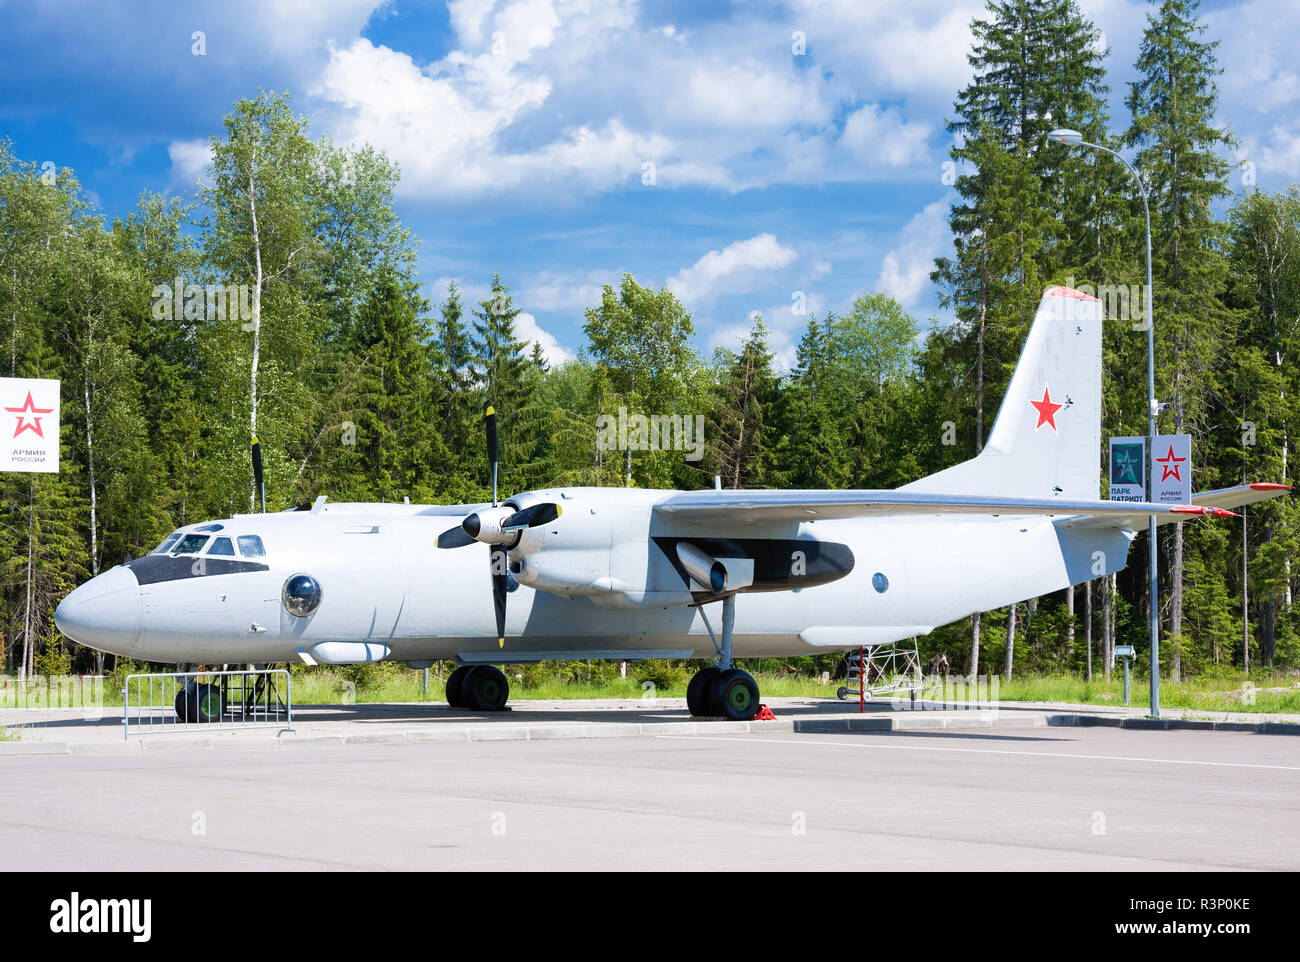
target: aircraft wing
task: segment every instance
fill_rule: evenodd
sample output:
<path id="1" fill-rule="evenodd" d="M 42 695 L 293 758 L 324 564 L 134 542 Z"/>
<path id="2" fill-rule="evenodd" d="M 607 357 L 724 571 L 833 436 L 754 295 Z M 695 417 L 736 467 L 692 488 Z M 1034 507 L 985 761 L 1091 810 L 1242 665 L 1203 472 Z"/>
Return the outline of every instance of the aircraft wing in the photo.
<path id="1" fill-rule="evenodd" d="M 1103 501 L 945 494 L 895 490 L 708 490 L 676 494 L 655 505 L 655 513 L 665 518 L 683 521 L 721 523 L 762 523 L 801 522 L 834 519 L 937 515 L 1039 516 L 1101 520 L 1114 526 L 1121 519 L 1153 516 L 1173 521 L 1192 516 L 1232 516 L 1231 512 L 1215 504 L 1168 505 L 1140 502 Z"/>

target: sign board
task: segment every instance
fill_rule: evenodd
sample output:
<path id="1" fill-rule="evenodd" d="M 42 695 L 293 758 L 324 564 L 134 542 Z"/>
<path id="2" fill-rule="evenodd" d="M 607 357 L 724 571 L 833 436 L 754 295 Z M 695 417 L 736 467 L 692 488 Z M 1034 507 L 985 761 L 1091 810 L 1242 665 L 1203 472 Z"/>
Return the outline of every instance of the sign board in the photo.
<path id="1" fill-rule="evenodd" d="M 0 378 L 0 471 L 57 473 L 59 469 L 60 412 L 60 380 L 54 379 Z"/>
<path id="2" fill-rule="evenodd" d="M 1111 437 L 1110 442 L 1109 479 L 1111 501 L 1141 502 L 1146 500 L 1145 479 L 1145 437 Z"/>
<path id="3" fill-rule="evenodd" d="M 1130 658 L 1135 656 L 1135 650 L 1133 646 L 1129 645 L 1117 645 L 1115 648 L 1115 656 L 1121 658 Z"/>
<path id="4" fill-rule="evenodd" d="M 1153 440 L 1150 464 L 1152 487 L 1151 501 L 1160 504 L 1189 505 L 1192 496 L 1191 475 L 1191 439 L 1189 434 L 1155 436 Z"/>

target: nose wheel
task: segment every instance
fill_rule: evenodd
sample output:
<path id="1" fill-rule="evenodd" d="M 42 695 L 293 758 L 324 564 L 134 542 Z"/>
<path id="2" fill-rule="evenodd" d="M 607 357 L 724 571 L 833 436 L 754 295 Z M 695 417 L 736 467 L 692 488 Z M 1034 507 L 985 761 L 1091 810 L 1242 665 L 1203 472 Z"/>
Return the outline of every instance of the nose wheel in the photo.
<path id="1" fill-rule="evenodd" d="M 750 720 L 760 708 L 758 685 L 750 674 L 732 666 L 732 648 L 735 594 L 723 598 L 722 635 L 721 644 L 716 638 L 701 605 L 700 611 L 715 647 L 718 664 L 701 669 L 692 677 L 687 690 L 687 702 L 690 713 L 698 717 L 722 717 L 731 720 Z"/>
<path id="2" fill-rule="evenodd" d="M 509 682 L 504 673 L 493 665 L 459 666 L 448 678 L 446 686 L 446 697 L 450 707 L 475 711 L 500 711 L 504 709 L 509 695 Z"/>
<path id="3" fill-rule="evenodd" d="M 226 706 L 224 693 L 218 685 L 191 683 L 182 688 L 177 694 L 174 705 L 177 716 L 181 722 L 206 723 L 215 723 L 220 721 L 224 715 Z"/>

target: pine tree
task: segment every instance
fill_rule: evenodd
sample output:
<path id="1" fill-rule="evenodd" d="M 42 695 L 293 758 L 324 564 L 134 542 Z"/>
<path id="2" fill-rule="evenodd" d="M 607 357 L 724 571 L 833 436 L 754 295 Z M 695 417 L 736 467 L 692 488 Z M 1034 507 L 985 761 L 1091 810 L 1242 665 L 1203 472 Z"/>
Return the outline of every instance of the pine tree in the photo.
<path id="1" fill-rule="evenodd" d="M 779 394 L 778 380 L 772 366 L 773 356 L 767 345 L 767 330 L 760 315 L 755 315 L 753 328 L 737 354 L 725 353 L 723 358 L 727 366 L 719 384 L 718 403 L 712 419 L 714 431 L 708 446 L 712 465 L 724 484 L 732 488 L 775 486 L 772 446 L 775 441 L 773 427 Z"/>
<path id="2" fill-rule="evenodd" d="M 475 358 L 475 376 L 486 404 L 496 409 L 502 482 L 505 488 L 516 489 L 528 486 L 534 459 L 533 423 L 539 414 L 534 405 L 536 386 L 523 345 L 515 336 L 515 319 L 521 313 L 497 271 L 493 276 L 490 295 L 475 310 L 471 343 Z"/>

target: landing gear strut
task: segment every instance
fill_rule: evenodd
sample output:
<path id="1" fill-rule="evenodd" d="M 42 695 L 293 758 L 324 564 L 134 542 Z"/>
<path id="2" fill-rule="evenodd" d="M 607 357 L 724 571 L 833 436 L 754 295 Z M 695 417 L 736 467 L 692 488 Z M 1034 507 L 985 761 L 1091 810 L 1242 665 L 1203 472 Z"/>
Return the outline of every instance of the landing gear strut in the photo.
<path id="1" fill-rule="evenodd" d="M 505 707 L 509 694 L 509 683 L 504 673 L 494 666 L 487 665 L 467 666 L 457 667 L 448 678 L 446 685 L 446 697 L 450 707 L 478 711 L 500 711 Z"/>
<path id="2" fill-rule="evenodd" d="M 749 720 L 759 711 L 759 691 L 755 680 L 746 672 L 732 666 L 732 645 L 735 610 L 735 594 L 723 598 L 722 639 L 720 645 L 701 606 L 700 610 L 715 648 L 718 664 L 700 670 L 692 677 L 687 690 L 688 708 L 693 716 L 724 717 L 733 720 Z"/>

